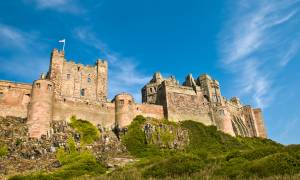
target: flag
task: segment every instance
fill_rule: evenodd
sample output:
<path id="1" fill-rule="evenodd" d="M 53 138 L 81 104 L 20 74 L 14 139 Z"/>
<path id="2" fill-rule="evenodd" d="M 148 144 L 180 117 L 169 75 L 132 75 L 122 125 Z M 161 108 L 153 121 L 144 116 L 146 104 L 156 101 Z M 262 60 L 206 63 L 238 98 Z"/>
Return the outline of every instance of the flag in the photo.
<path id="1" fill-rule="evenodd" d="M 60 43 L 65 43 L 65 39 L 61 39 L 63 40 L 59 40 Z"/>

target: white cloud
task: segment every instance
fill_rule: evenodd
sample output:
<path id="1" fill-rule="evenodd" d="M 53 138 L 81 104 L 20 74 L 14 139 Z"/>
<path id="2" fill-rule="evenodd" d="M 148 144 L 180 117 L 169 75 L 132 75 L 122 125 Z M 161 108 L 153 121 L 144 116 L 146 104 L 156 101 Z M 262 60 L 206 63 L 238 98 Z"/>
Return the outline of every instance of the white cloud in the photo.
<path id="1" fill-rule="evenodd" d="M 235 13 L 231 14 L 227 23 L 221 34 L 220 48 L 221 56 L 221 60 L 224 65 L 225 69 L 231 71 L 235 77 L 236 86 L 240 94 L 246 96 L 251 95 L 255 105 L 262 107 L 267 107 L 274 97 L 274 93 L 270 93 L 270 89 L 275 92 L 277 90 L 275 79 L 278 71 L 285 66 L 296 56 L 299 51 L 300 34 L 294 30 L 300 26 L 298 19 L 299 17 L 299 8 L 300 2 L 291 0 L 271 2 L 266 0 L 255 0 L 251 1 L 243 0 L 237 2 L 234 7 L 230 7 Z"/>
<path id="2" fill-rule="evenodd" d="M 77 0 L 25 0 L 25 2 L 34 3 L 38 9 L 43 10 L 48 9 L 60 12 L 63 12 L 75 14 L 79 14 L 83 12 L 84 12 L 84 10 Z"/>
<path id="3" fill-rule="evenodd" d="M 10 26 L 5 24 L 0 24 L 0 41 L 3 43 L 0 43 L 0 60 L 1 64 L 0 73 L 6 76 L 13 77 L 18 80 L 33 80 L 39 78 L 39 73 L 47 71 L 48 61 L 48 54 L 46 55 L 43 51 L 45 45 L 39 41 L 39 39 L 35 32 L 28 33 L 21 30 L 15 27 Z M 5 57 L 4 54 L 11 54 Z"/>
<path id="4" fill-rule="evenodd" d="M 118 53 L 113 51 L 109 50 L 108 45 L 106 44 L 99 38 L 88 28 L 78 28 L 73 32 L 76 37 L 87 45 L 96 49 L 102 51 L 104 58 L 108 60 L 109 66 L 109 92 L 111 99 L 115 95 L 121 92 L 127 92 L 132 94 L 137 102 L 141 102 L 141 95 L 140 90 L 151 78 L 151 76 L 146 75 L 141 72 L 138 68 L 138 64 L 135 58 L 129 57 L 125 57 Z"/>

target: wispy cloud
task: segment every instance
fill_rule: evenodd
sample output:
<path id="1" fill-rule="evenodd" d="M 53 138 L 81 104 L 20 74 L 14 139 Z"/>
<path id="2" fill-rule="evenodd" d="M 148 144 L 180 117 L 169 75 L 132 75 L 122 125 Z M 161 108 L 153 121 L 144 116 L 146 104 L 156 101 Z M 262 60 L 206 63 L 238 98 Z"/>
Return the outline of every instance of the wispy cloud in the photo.
<path id="1" fill-rule="evenodd" d="M 136 59 L 132 57 L 123 57 L 120 53 L 110 50 L 107 44 L 105 43 L 89 28 L 83 27 L 85 28 L 78 28 L 74 31 L 74 35 L 80 40 L 87 45 L 92 47 L 98 50 L 98 51 L 102 51 L 104 58 L 108 60 L 109 64 L 109 93 L 111 98 L 118 93 L 123 92 L 127 92 L 131 93 L 138 102 L 141 101 L 141 97 L 140 90 L 151 78 L 151 76 L 146 75 L 138 69 L 138 63 Z"/>
<path id="2" fill-rule="evenodd" d="M 221 35 L 220 46 L 221 60 L 225 68 L 234 74 L 237 88 L 242 95 L 252 95 L 252 99 L 256 106 L 267 107 L 272 100 L 274 93 L 268 93 L 277 89 L 275 80 L 278 71 L 289 63 L 297 54 L 299 50 L 300 35 L 296 30 L 297 24 L 299 27 L 299 18 L 300 2 L 291 0 L 270 2 L 266 0 L 254 0 L 252 1 L 242 0 L 236 2 L 231 8 L 234 12 L 229 16 Z"/>
<path id="3" fill-rule="evenodd" d="M 41 10 L 45 10 L 47 9 L 56 11 L 61 12 L 76 14 L 79 14 L 84 12 L 84 10 L 80 4 L 78 0 L 23 0 L 28 3 L 33 3 L 37 8 Z"/>
<path id="4" fill-rule="evenodd" d="M 33 80 L 38 78 L 38 74 L 47 70 L 48 62 L 48 58 L 42 49 L 44 49 L 45 45 L 39 41 L 39 38 L 35 32 L 25 32 L 15 27 L 4 24 L 0 24 L 0 41 L 3 43 L 0 43 L 0 60 L 1 64 L 0 73 L 6 77 L 12 77 L 17 80 Z M 9 56 L 4 54 L 10 54 Z M 4 79 L 1 76 L 0 79 Z"/>
<path id="5" fill-rule="evenodd" d="M 296 117 L 292 118 L 291 120 L 287 121 L 285 120 L 281 122 L 285 122 L 283 123 L 285 124 L 281 123 L 281 125 L 278 131 L 279 132 L 280 132 L 278 137 L 281 142 L 284 141 L 286 141 L 291 134 L 296 132 L 295 131 L 296 127 L 298 127 L 297 124 L 299 123 L 299 119 Z"/>

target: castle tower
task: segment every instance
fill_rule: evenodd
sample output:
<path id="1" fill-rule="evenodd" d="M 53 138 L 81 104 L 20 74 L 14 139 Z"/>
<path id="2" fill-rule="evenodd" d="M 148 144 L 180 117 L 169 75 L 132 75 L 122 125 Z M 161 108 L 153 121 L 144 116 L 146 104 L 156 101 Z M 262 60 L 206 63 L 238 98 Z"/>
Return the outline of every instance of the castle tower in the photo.
<path id="1" fill-rule="evenodd" d="M 204 91 L 204 95 L 208 100 L 210 102 L 214 105 L 222 105 L 223 103 L 223 99 L 221 95 L 220 86 L 218 81 L 213 79 L 208 75 L 206 74 L 202 74 L 204 75 L 199 76 L 197 80 L 197 85 L 200 85 L 201 87 Z"/>
<path id="2" fill-rule="evenodd" d="M 129 125 L 132 121 L 135 115 L 134 113 L 135 107 L 135 103 L 133 97 L 129 94 L 125 93 L 121 93 L 121 94 L 115 96 L 114 100 L 115 104 L 115 116 L 116 126 L 120 127 L 118 128 L 123 128 Z"/>
<path id="3" fill-rule="evenodd" d="M 50 81 L 46 79 L 42 75 L 41 79 L 34 81 L 32 89 L 31 98 L 28 108 L 28 119 L 27 123 L 30 137 L 40 138 L 42 134 L 43 135 L 50 135 L 46 133 L 49 131 L 50 127 L 50 122 L 52 121 L 53 113 L 53 104 L 54 84 Z"/>
<path id="4" fill-rule="evenodd" d="M 107 89 L 108 83 L 108 66 L 107 61 L 101 60 L 97 60 L 97 90 L 96 88 L 97 94 L 97 100 L 100 101 L 106 101 L 107 99 L 107 95 L 108 87 Z"/>
<path id="5" fill-rule="evenodd" d="M 142 102 L 152 104 L 159 104 L 158 99 L 159 88 L 164 80 L 160 72 L 155 72 L 153 76 L 149 83 L 144 86 L 141 91 L 142 95 Z"/>
<path id="6" fill-rule="evenodd" d="M 58 51 L 57 49 L 53 49 L 52 54 L 51 52 L 50 66 L 49 71 L 47 77 L 49 79 L 55 84 L 54 93 L 57 97 L 58 96 L 61 94 L 61 89 L 62 83 L 61 85 L 63 73 L 64 60 L 65 61 L 64 55 L 64 51 Z"/>

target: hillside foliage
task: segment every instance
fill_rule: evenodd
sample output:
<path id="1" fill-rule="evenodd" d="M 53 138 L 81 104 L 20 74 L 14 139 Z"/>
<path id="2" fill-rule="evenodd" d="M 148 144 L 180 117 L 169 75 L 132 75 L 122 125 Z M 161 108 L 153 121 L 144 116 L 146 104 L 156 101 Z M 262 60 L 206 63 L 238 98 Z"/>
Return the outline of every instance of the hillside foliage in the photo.
<path id="1" fill-rule="evenodd" d="M 80 140 L 82 144 L 90 144 L 97 140 L 99 138 L 100 134 L 97 128 L 92 124 L 89 121 L 78 119 L 77 120 L 75 116 L 72 116 L 70 126 L 76 130 L 80 135 Z"/>
<path id="2" fill-rule="evenodd" d="M 260 178 L 279 179 L 300 178 L 300 145 L 293 145 L 285 146 L 268 139 L 259 138 L 237 137 L 233 137 L 218 130 L 213 126 L 206 126 L 200 123 L 188 120 L 177 124 L 171 123 L 165 120 L 156 120 L 152 123 L 160 123 L 164 125 L 173 125 L 188 130 L 189 142 L 187 146 L 181 150 L 162 148 L 154 144 L 147 142 L 146 135 L 143 129 L 146 123 L 151 123 L 151 122 L 142 116 L 137 116 L 128 127 L 128 131 L 121 137 L 121 141 L 126 147 L 131 156 L 139 160 L 124 167 L 118 168 L 108 174 L 103 174 L 106 170 L 95 158 L 89 151 L 78 151 L 73 138 L 69 139 L 67 149 L 60 149 L 57 153 L 57 158 L 62 165 L 58 170 L 51 173 L 42 173 L 26 176 L 15 176 L 10 179 L 66 179 L 70 178 L 83 179 L 87 178 L 104 179 L 197 179 L 205 177 L 205 179 L 255 179 Z M 72 120 L 73 125 L 82 135 L 82 137 L 88 137 L 85 142 L 90 144 L 90 140 L 99 136 L 92 130 L 83 130 L 77 125 L 83 121 Z M 166 142 L 174 138 L 169 134 L 161 135 Z M 92 136 L 89 137 L 91 131 Z"/>

